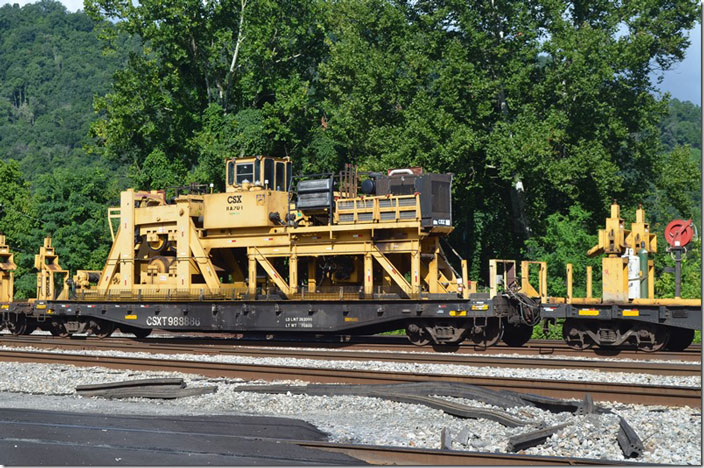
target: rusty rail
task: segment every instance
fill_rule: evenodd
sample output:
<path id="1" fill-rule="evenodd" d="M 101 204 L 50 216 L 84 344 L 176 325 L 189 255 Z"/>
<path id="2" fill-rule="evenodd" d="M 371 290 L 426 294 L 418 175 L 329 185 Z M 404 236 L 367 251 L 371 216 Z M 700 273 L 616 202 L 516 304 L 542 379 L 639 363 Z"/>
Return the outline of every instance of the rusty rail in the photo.
<path id="1" fill-rule="evenodd" d="M 374 351 L 357 351 L 318 349 L 285 349 L 266 347 L 242 346 L 227 344 L 173 343 L 166 341 L 152 339 L 139 341 L 118 338 L 106 340 L 90 339 L 83 340 L 38 336 L 28 337 L 7 337 L 4 341 L 9 344 L 42 348 L 78 349 L 84 350 L 95 349 L 119 350 L 127 352 L 207 354 L 232 355 L 264 357 L 282 357 L 302 359 L 401 362 L 464 365 L 479 367 L 484 366 L 511 368 L 577 369 L 596 370 L 603 372 L 641 373 L 657 375 L 686 376 L 701 376 L 701 366 L 697 364 L 670 362 L 641 362 L 610 360 L 583 360 L 559 358 L 504 357 L 487 355 L 462 353 L 452 354 L 414 352 Z"/>
<path id="2" fill-rule="evenodd" d="M 620 465 L 637 464 L 622 461 L 602 460 L 567 457 L 557 457 L 533 455 L 448 450 L 358 445 L 352 444 L 339 444 L 315 441 L 317 442 L 293 442 L 299 445 L 310 448 L 346 454 L 371 464 L 384 465 L 464 466 L 471 465 L 478 466 L 495 465 L 562 465 Z"/>
<path id="3" fill-rule="evenodd" d="M 500 377 L 483 377 L 433 374 L 416 374 L 355 370 L 228 363 L 190 360 L 168 360 L 148 358 L 103 356 L 35 351 L 16 351 L 0 350 L 0 361 L 31 362 L 85 366 L 98 366 L 123 369 L 173 371 L 216 377 L 227 377 L 247 379 L 278 380 L 288 379 L 319 383 L 386 383 L 439 381 L 460 382 L 478 385 L 497 390 L 508 390 L 560 398 L 582 398 L 585 392 L 589 392 L 595 400 L 642 404 L 701 407 L 701 387 L 656 386 L 616 383 L 563 381 L 540 379 L 516 379 Z"/>

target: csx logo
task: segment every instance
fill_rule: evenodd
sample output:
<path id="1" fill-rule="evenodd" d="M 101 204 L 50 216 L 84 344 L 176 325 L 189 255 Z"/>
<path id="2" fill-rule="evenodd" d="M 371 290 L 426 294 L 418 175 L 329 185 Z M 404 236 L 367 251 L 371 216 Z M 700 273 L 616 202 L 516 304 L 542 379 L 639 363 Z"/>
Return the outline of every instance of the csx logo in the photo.
<path id="1" fill-rule="evenodd" d="M 242 203 L 241 199 L 241 195 L 235 195 L 231 196 L 228 196 L 227 201 L 230 204 L 237 204 Z"/>

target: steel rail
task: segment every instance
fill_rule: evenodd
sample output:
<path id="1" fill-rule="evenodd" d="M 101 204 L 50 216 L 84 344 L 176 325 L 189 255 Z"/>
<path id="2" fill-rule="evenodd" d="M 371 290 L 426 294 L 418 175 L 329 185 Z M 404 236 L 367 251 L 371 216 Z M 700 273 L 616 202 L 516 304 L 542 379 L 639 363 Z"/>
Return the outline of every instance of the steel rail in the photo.
<path id="1" fill-rule="evenodd" d="M 414 352 L 423 351 L 430 352 L 462 354 L 487 354 L 562 355 L 580 357 L 618 357 L 636 360 L 667 360 L 700 361 L 702 354 L 701 344 L 693 344 L 682 352 L 662 351 L 651 353 L 638 350 L 634 348 L 593 348 L 585 350 L 578 350 L 568 347 L 563 341 L 549 340 L 532 340 L 520 347 L 511 347 L 501 343 L 488 348 L 467 343 L 459 345 L 433 346 L 428 345 L 420 347 L 410 344 L 405 336 L 391 335 L 373 335 L 371 336 L 326 336 L 315 339 L 298 337 L 290 339 L 275 337 L 271 340 L 255 339 L 247 338 L 235 340 L 234 344 L 241 346 L 291 347 L 312 347 L 357 350 L 392 350 Z M 203 334 L 198 337 L 181 338 L 156 333 L 144 341 L 157 340 L 167 340 L 177 343 L 183 343 L 194 339 L 206 344 L 212 340 L 212 335 Z M 231 336 L 224 339 L 231 343 Z"/>
<path id="2" fill-rule="evenodd" d="M 576 350 L 568 347 L 562 342 L 550 340 L 533 340 L 521 347 L 511 347 L 501 344 L 487 348 L 475 345 L 463 344 L 459 346 L 427 346 L 419 347 L 410 344 L 405 337 L 392 335 L 370 336 L 326 336 L 317 338 L 301 337 L 294 339 L 276 337 L 270 340 L 245 338 L 236 340 L 232 334 L 222 334 L 195 333 L 184 336 L 155 332 L 151 337 L 143 339 L 136 339 L 129 337 L 112 339 L 122 339 L 134 343 L 157 343 L 178 345 L 183 344 L 191 346 L 200 345 L 207 346 L 220 344 L 230 346 L 280 348 L 310 348 L 379 351 L 434 352 L 438 354 L 463 354 L 486 355 L 506 354 L 563 356 L 591 358 L 625 358 L 633 360 L 671 360 L 701 362 L 702 354 L 701 345 L 692 345 L 683 352 L 662 351 L 651 353 L 629 348 L 596 348 L 584 350 Z M 0 342 L 22 339 L 47 338 L 69 341 L 93 341 L 97 338 L 82 336 L 75 336 L 68 338 L 58 338 L 45 335 L 15 336 L 0 333 Z"/>
<path id="3" fill-rule="evenodd" d="M 654 405 L 701 407 L 701 387 L 653 386 L 623 383 L 567 381 L 540 379 L 518 379 L 502 377 L 481 377 L 456 375 L 396 373 L 392 372 L 281 366 L 182 360 L 168 360 L 148 358 L 104 356 L 36 351 L 16 351 L 0 350 L 0 361 L 27 362 L 89 366 L 98 366 L 121 369 L 173 371 L 215 377 L 269 380 L 299 380 L 315 383 L 388 383 L 439 381 L 459 382 L 477 385 L 496 390 L 508 390 L 560 398 L 582 398 L 587 391 L 595 400 Z"/>
<path id="4" fill-rule="evenodd" d="M 42 336 L 35 337 L 14 337 L 5 342 L 20 346 L 32 346 L 41 348 L 79 349 L 83 350 L 102 349 L 118 350 L 130 352 L 208 354 L 221 354 L 263 357 L 283 357 L 303 359 L 400 362 L 478 366 L 487 366 L 509 368 L 580 369 L 608 372 L 640 373 L 656 375 L 687 376 L 701 376 L 701 366 L 697 364 L 682 363 L 628 362 L 613 360 L 581 360 L 558 358 L 502 357 L 461 353 L 457 354 L 447 354 L 412 352 L 396 352 L 366 351 L 291 349 L 283 350 L 279 348 L 238 346 L 217 344 L 213 345 L 163 344 L 159 342 L 137 341 L 128 339 L 82 340 L 71 340 Z"/>
<path id="5" fill-rule="evenodd" d="M 610 460 L 603 460 L 569 457 L 559 457 L 504 453 L 476 452 L 452 450 L 428 449 L 347 444 L 340 444 L 325 442 L 308 442 L 294 441 L 295 445 L 321 450 L 345 454 L 374 465 L 422 465 L 427 466 L 508 465 L 541 465 L 545 466 L 560 465 L 619 465 L 638 464 L 629 462 Z"/>

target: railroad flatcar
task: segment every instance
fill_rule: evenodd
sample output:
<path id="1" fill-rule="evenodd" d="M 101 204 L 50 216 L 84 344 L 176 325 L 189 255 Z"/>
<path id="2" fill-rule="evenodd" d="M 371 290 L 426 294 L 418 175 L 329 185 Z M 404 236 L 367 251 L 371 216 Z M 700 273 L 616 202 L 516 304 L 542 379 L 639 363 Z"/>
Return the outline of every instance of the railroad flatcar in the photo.
<path id="1" fill-rule="evenodd" d="M 429 173 L 418 167 L 364 173 L 347 164 L 341 173 L 294 176 L 289 158 L 263 156 L 226 160 L 226 191 L 214 194 L 212 187 L 192 186 L 167 198 L 167 191 L 122 191 L 119 207 L 108 208 L 108 224 L 114 242 L 102 271 L 79 270 L 72 276 L 62 267 L 49 237 L 36 257 L 37 297 L 24 303 L 12 300 L 14 260 L 4 238 L 0 239 L 0 299 L 3 323 L 14 334 L 27 333 L 38 327 L 61 337 L 86 332 L 105 338 L 116 329 L 143 337 L 153 329 L 269 334 L 368 334 L 404 328 L 412 344 L 456 345 L 465 341 L 487 347 L 503 341 L 512 345 L 523 345 L 540 319 L 566 319 L 566 342 L 575 347 L 634 344 L 645 350 L 659 350 L 671 342 L 680 348 L 694 328 L 701 328 L 700 302 L 666 301 L 628 296 L 628 277 L 605 275 L 604 298 L 553 298 L 546 295 L 546 265 L 541 262 L 523 262 L 521 277 L 516 276 L 516 262 L 495 259 L 491 265 L 490 292 L 477 292 L 476 283 L 468 279 L 467 264 L 449 245 L 446 238 L 452 231 L 452 174 Z M 603 238 L 608 246 L 591 254 L 606 252 L 605 272 L 629 263 L 618 253 L 631 242 L 644 243 L 652 253 L 655 240 L 634 228 L 625 232 L 621 219 L 615 245 L 612 231 Z M 538 289 L 530 283 L 529 266 L 540 268 Z M 585 307 L 597 312 L 582 316 Z"/>

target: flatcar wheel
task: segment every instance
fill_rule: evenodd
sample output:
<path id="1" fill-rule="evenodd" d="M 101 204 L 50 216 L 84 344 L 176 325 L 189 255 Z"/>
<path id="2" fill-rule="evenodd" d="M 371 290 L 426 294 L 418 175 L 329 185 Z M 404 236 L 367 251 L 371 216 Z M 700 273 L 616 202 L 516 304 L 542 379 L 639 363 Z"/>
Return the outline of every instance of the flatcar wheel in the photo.
<path id="1" fill-rule="evenodd" d="M 23 335 L 27 329 L 27 320 L 23 315 L 19 315 L 14 318 L 16 319 L 11 319 L 7 321 L 7 327 L 11 334 L 15 336 Z"/>
<path id="2" fill-rule="evenodd" d="M 664 349 L 668 351 L 672 351 L 677 352 L 683 351 L 689 347 L 693 340 L 695 334 L 693 329 L 671 328 L 669 340 L 667 344 Z"/>
<path id="3" fill-rule="evenodd" d="M 484 327 L 485 345 L 487 347 L 494 346 L 504 337 L 505 329 L 500 319 L 489 318 L 488 322 L 486 327 Z"/>
<path id="4" fill-rule="evenodd" d="M 670 336 L 670 329 L 666 327 L 649 324 L 640 324 L 636 326 L 635 331 L 637 335 L 637 346 L 640 351 L 649 352 L 656 352 L 661 350 L 667 346 Z"/>
<path id="5" fill-rule="evenodd" d="M 508 346 L 515 347 L 520 347 L 526 344 L 531 339 L 533 331 L 533 327 L 525 325 L 520 325 L 516 326 L 510 325 L 505 325 L 502 339 Z"/>
<path id="6" fill-rule="evenodd" d="M 424 346 L 430 343 L 431 339 L 430 335 L 425 329 L 425 328 L 414 323 L 412 323 L 407 326 L 406 331 L 407 337 L 411 343 L 417 346 Z"/>
<path id="7" fill-rule="evenodd" d="M 25 329 L 22 334 L 23 335 L 30 335 L 37 329 L 37 325 L 35 321 L 27 321 L 27 323 Z"/>
<path id="8" fill-rule="evenodd" d="M 485 326 L 473 329 L 472 333 L 468 335 L 467 339 L 474 345 L 487 348 L 495 345 L 502 339 L 505 329 L 501 320 L 494 318 L 488 318 Z"/>
<path id="9" fill-rule="evenodd" d="M 562 331 L 563 339 L 568 346 L 574 349 L 581 350 L 588 349 L 594 345 L 594 342 L 587 332 L 587 325 L 583 323 L 583 321 L 571 319 L 566 319 L 563 325 Z"/>
<path id="10" fill-rule="evenodd" d="M 145 338 L 151 334 L 152 330 L 153 329 L 151 329 L 134 328 L 134 329 L 130 331 L 136 336 L 134 337 L 141 339 Z"/>
<path id="11" fill-rule="evenodd" d="M 51 328 L 53 329 L 49 330 L 52 336 L 60 337 L 62 338 L 69 337 L 70 335 L 64 328 L 63 330 L 59 329 Z"/>
<path id="12" fill-rule="evenodd" d="M 101 339 L 109 337 L 114 331 L 116 327 L 114 323 L 102 320 L 97 319 L 89 321 L 88 328 L 89 333 L 95 335 L 96 337 Z"/>
<path id="13" fill-rule="evenodd" d="M 52 321 L 49 327 L 49 331 L 52 336 L 61 337 L 67 337 L 71 335 L 67 330 L 65 326 L 62 322 Z"/>

